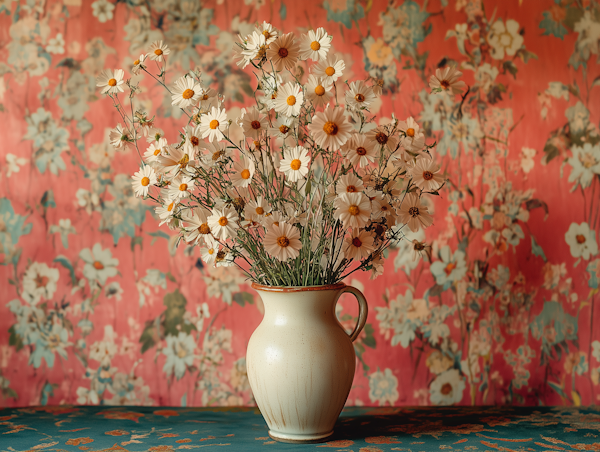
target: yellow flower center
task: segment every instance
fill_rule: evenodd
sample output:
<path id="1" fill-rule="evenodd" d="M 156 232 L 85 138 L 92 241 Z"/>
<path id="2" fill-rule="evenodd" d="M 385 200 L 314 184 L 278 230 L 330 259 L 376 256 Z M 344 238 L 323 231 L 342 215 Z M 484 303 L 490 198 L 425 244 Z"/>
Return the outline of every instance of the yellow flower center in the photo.
<path id="1" fill-rule="evenodd" d="M 356 93 L 355 99 L 356 101 L 361 103 L 364 102 L 365 98 L 363 94 L 359 93 L 357 95 Z"/>
<path id="2" fill-rule="evenodd" d="M 214 153 L 213 152 L 212 159 L 213 161 L 217 161 L 223 154 L 224 156 L 224 151 L 218 151 Z"/>
<path id="3" fill-rule="evenodd" d="M 359 147 L 356 149 L 356 153 L 361 156 L 363 156 L 367 154 L 367 150 L 363 147 Z"/>
<path id="4" fill-rule="evenodd" d="M 95 261 L 93 264 L 93 267 L 97 270 L 101 270 L 105 268 L 103 264 L 99 261 Z"/>
<path id="5" fill-rule="evenodd" d="M 202 94 L 204 95 L 200 98 L 204 101 L 209 99 L 209 98 L 208 94 Z"/>
<path id="6" fill-rule="evenodd" d="M 456 263 L 453 262 L 449 262 L 444 269 L 444 272 L 449 276 L 456 267 L 457 266 Z"/>
<path id="7" fill-rule="evenodd" d="M 147 177 L 143 177 L 141 180 L 141 185 L 144 186 L 148 186 L 150 182 L 150 179 Z"/>
<path id="8" fill-rule="evenodd" d="M 241 173 L 241 177 L 246 180 L 250 178 L 250 171 L 248 169 L 244 169 Z"/>
<path id="9" fill-rule="evenodd" d="M 222 216 L 218 221 L 219 225 L 223 227 L 227 226 L 228 222 L 228 221 L 227 217 Z"/>
<path id="10" fill-rule="evenodd" d="M 415 130 L 412 128 L 408 128 L 406 131 L 406 135 L 410 137 L 414 137 L 415 133 Z"/>
<path id="11" fill-rule="evenodd" d="M 219 126 L 219 121 L 215 119 L 212 119 L 209 125 L 210 129 L 216 130 Z"/>
<path id="12" fill-rule="evenodd" d="M 576 234 L 576 239 L 577 243 L 582 244 L 586 242 L 586 237 L 584 235 L 580 234 L 578 234 L 577 236 Z"/>
<path id="13" fill-rule="evenodd" d="M 199 233 L 205 235 L 210 234 L 211 232 L 210 228 L 207 223 L 202 223 L 198 229 Z"/>
<path id="14" fill-rule="evenodd" d="M 180 184 L 179 189 L 181 191 L 186 191 L 188 187 L 189 186 L 185 183 L 181 183 L 183 184 Z"/>
<path id="15" fill-rule="evenodd" d="M 325 123 L 323 127 L 323 131 L 328 135 L 336 135 L 338 132 L 338 128 L 337 124 L 331 121 L 329 121 Z"/>
<path id="16" fill-rule="evenodd" d="M 281 236 L 277 238 L 277 243 L 280 247 L 284 248 L 290 245 L 290 240 L 285 236 Z"/>
<path id="17" fill-rule="evenodd" d="M 182 96 L 185 99 L 189 99 L 193 97 L 195 93 L 194 91 L 190 89 L 185 89 L 187 90 L 183 91 Z"/>
<path id="18" fill-rule="evenodd" d="M 290 95 L 287 99 L 286 101 L 289 106 L 291 106 L 295 105 L 296 101 L 296 97 L 292 95 Z"/>
<path id="19" fill-rule="evenodd" d="M 255 140 L 253 143 L 255 147 L 255 148 L 259 149 L 261 146 L 261 145 L 260 141 Z"/>
<path id="20" fill-rule="evenodd" d="M 160 154 L 161 150 L 159 149 L 155 149 L 154 154 L 156 156 L 158 156 Z"/>
<path id="21" fill-rule="evenodd" d="M 212 248 L 207 251 L 209 255 L 215 254 L 214 253 L 214 249 Z"/>
<path id="22" fill-rule="evenodd" d="M 117 83 L 116 79 L 112 78 L 109 80 L 108 81 L 108 85 L 111 86 L 116 86 L 117 84 Z"/>
<path id="23" fill-rule="evenodd" d="M 348 212 L 351 214 L 349 215 L 355 216 L 359 214 L 360 212 L 360 211 L 359 207 L 355 205 L 351 205 L 350 207 L 349 205 Z"/>
<path id="24" fill-rule="evenodd" d="M 261 123 L 259 121 L 255 120 L 251 122 L 251 127 L 256 130 L 260 129 L 261 127 Z"/>
<path id="25" fill-rule="evenodd" d="M 262 35 L 267 39 L 269 39 L 271 35 L 271 33 L 267 30 L 263 30 Z"/>
<path id="26" fill-rule="evenodd" d="M 155 49 L 154 54 L 155 52 L 155 55 L 159 56 L 163 54 L 163 51 L 160 49 Z"/>
<path id="27" fill-rule="evenodd" d="M 423 179 L 428 181 L 432 179 L 433 179 L 433 173 L 429 171 L 424 171 L 423 174 Z"/>
<path id="28" fill-rule="evenodd" d="M 330 66 L 331 67 L 327 67 L 325 70 L 326 75 L 330 77 L 334 75 L 335 74 L 335 70 L 334 68 Z"/>
<path id="29" fill-rule="evenodd" d="M 295 171 L 299 170 L 300 169 L 302 164 L 301 160 L 297 159 L 293 159 L 291 163 L 290 164 L 291 169 Z"/>
<path id="30" fill-rule="evenodd" d="M 279 222 L 277 221 L 276 221 L 272 223 L 274 224 L 272 225 L 279 226 Z"/>
<path id="31" fill-rule="evenodd" d="M 174 205 L 174 202 L 172 202 L 172 204 L 171 202 L 167 208 L 167 212 L 168 210 L 169 212 L 173 209 Z"/>
<path id="32" fill-rule="evenodd" d="M 315 94 L 319 96 L 323 96 L 325 93 L 325 88 L 321 85 L 317 85 L 314 90 Z"/>
<path id="33" fill-rule="evenodd" d="M 258 215 L 262 215 L 264 214 L 264 210 L 261 206 L 257 206 L 255 210 Z"/>
<path id="34" fill-rule="evenodd" d="M 182 167 L 188 164 L 189 160 L 189 156 L 188 154 L 184 154 L 182 158 L 178 161 L 178 164 Z"/>
<path id="35" fill-rule="evenodd" d="M 321 46 L 319 42 L 317 41 L 313 41 L 310 45 L 310 46 L 313 51 L 316 51 L 320 50 Z"/>
<path id="36" fill-rule="evenodd" d="M 280 133 L 284 134 L 284 135 L 288 133 L 289 129 L 290 128 L 286 125 L 282 125 L 279 127 Z"/>
<path id="37" fill-rule="evenodd" d="M 282 58 L 286 58 L 288 55 L 288 50 L 285 48 L 281 47 L 278 51 L 278 55 Z"/>
<path id="38" fill-rule="evenodd" d="M 138 59 L 134 61 L 134 65 L 139 65 L 140 64 L 140 60 Z"/>

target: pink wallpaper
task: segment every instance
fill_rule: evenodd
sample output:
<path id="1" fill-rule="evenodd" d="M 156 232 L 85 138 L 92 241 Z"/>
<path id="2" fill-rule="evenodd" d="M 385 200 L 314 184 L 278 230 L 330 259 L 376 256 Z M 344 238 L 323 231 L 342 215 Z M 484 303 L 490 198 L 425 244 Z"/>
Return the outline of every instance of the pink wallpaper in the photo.
<path id="1" fill-rule="evenodd" d="M 132 62 L 160 38 L 170 46 L 168 82 L 198 65 L 214 88 L 223 93 L 233 114 L 247 102 L 255 81 L 232 64 L 230 50 L 238 33 L 246 35 L 259 20 L 298 34 L 323 25 L 333 37 L 333 50 L 347 62 L 344 78 L 352 81 L 370 75 L 384 80 L 384 96 L 372 111 L 385 118 L 413 116 L 427 132 L 429 142 L 438 141 L 436 154 L 448 181 L 440 196 L 428 202 L 435 213 L 434 225 L 413 238 L 428 242 L 431 253 L 413 260 L 410 244 L 401 243 L 387 255 L 384 275 L 373 281 L 364 273 L 346 282 L 362 289 L 370 303 L 369 323 L 356 344 L 357 370 L 349 405 L 469 404 L 570 405 L 598 403 L 600 395 L 600 317 L 596 305 L 600 280 L 598 233 L 600 226 L 600 72 L 599 68 L 600 6 L 595 0 L 486 1 L 466 0 L 398 1 L 336 0 L 301 2 L 284 0 L 115 2 L 107 0 L 23 1 L 0 0 L 0 388 L 1 406 L 43 404 L 237 405 L 253 403 L 245 371 L 245 348 L 250 335 L 261 319 L 262 303 L 235 267 L 211 268 L 201 264 L 197 249 L 174 248 L 170 229 L 159 226 L 150 205 L 132 196 L 130 177 L 138 168 L 138 155 L 114 151 L 106 134 L 120 120 L 109 100 L 98 93 L 94 80 L 103 68 L 124 68 L 128 76 Z M 168 136 L 174 137 L 180 125 L 167 93 L 148 79 L 136 100 L 153 113 Z M 459 65 L 470 90 L 463 100 L 429 95 L 428 79 L 437 67 Z M 356 318 L 355 302 L 349 297 L 341 302 L 339 317 L 350 329 Z"/>

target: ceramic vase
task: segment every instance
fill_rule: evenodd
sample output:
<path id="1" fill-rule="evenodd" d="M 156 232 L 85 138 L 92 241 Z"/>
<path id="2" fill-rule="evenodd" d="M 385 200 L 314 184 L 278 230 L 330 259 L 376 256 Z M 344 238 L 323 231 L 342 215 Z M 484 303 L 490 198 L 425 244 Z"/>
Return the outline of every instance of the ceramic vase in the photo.
<path id="1" fill-rule="evenodd" d="M 257 404 L 269 428 L 269 434 L 274 440 L 297 443 L 323 442 L 332 435 L 334 425 L 347 399 L 354 378 L 356 356 L 352 342 L 356 339 L 364 327 L 367 317 L 367 303 L 362 293 L 357 289 L 342 283 L 336 285 L 301 287 L 276 287 L 253 284 L 264 304 L 264 318 L 250 338 L 246 357 L 249 382 Z M 335 312 L 336 303 L 342 294 L 347 292 L 353 294 L 358 301 L 359 307 L 358 321 L 352 333 L 348 335 L 337 319 Z"/>

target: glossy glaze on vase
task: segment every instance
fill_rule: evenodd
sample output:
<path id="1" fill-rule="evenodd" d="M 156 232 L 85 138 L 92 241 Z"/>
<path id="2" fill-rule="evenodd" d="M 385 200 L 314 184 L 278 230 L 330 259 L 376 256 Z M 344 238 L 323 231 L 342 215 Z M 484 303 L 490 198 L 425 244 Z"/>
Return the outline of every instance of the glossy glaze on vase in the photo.
<path id="1" fill-rule="evenodd" d="M 269 433 L 271 437 L 280 441 L 295 442 L 315 442 L 322 441 L 333 433 L 333 428 L 349 394 L 354 376 L 356 358 L 352 342 L 358 335 L 366 322 L 367 308 L 363 295 L 356 289 L 343 284 L 302 288 L 276 288 L 252 284 L 263 300 L 265 311 L 264 318 L 251 337 L 248 346 L 247 357 L 248 378 L 257 404 L 270 429 Z M 350 336 L 345 332 L 335 316 L 335 305 L 343 292 L 353 293 L 360 302 L 359 320 L 354 332 Z"/>

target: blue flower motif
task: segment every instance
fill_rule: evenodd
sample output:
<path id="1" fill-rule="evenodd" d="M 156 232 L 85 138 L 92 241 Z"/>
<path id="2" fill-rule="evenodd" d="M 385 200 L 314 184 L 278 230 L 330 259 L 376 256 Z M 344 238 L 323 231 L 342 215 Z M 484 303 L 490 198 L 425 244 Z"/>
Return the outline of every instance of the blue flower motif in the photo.
<path id="1" fill-rule="evenodd" d="M 0 198 L 0 253 L 4 254 L 4 263 L 10 261 L 16 265 L 19 259 L 20 253 L 16 250 L 15 246 L 18 242 L 21 236 L 31 233 L 32 223 L 25 224 L 26 216 L 22 216 L 15 213 L 10 200 L 6 198 Z"/>
<path id="2" fill-rule="evenodd" d="M 398 379 L 393 374 L 391 370 L 387 367 L 382 373 L 378 367 L 377 371 L 369 375 L 369 397 L 372 402 L 378 402 L 379 406 L 382 406 L 388 403 L 392 406 L 399 399 L 399 394 L 397 389 L 398 383 Z"/>
<path id="3" fill-rule="evenodd" d="M 562 39 L 564 38 L 568 31 L 561 22 L 555 20 L 551 11 L 544 11 L 542 14 L 544 18 L 540 21 L 539 28 L 544 30 L 543 35 L 550 35 Z"/>
<path id="4" fill-rule="evenodd" d="M 51 113 L 40 107 L 37 111 L 27 118 L 28 126 L 24 139 L 33 141 L 33 148 L 34 152 L 32 157 L 35 161 L 36 165 L 41 173 L 45 173 L 46 169 L 49 169 L 51 173 L 57 175 L 59 170 L 65 170 L 66 166 L 61 156 L 62 152 L 69 149 L 68 141 L 69 137 L 69 132 L 64 128 L 58 127 L 52 117 Z"/>
<path id="5" fill-rule="evenodd" d="M 457 250 L 452 254 L 449 246 L 444 246 L 440 251 L 440 256 L 441 260 L 433 263 L 430 268 L 431 272 L 436 279 L 436 283 L 444 287 L 444 290 L 448 288 L 454 282 L 461 280 L 465 275 L 467 271 L 467 267 L 465 259 L 465 254 L 463 251 Z"/>
<path id="6" fill-rule="evenodd" d="M 577 333 L 578 329 L 577 318 L 564 312 L 562 305 L 555 301 L 545 302 L 542 312 L 536 317 L 531 325 L 532 336 L 536 339 L 542 339 L 542 349 L 543 353 L 550 355 L 554 346 L 566 340 L 577 340 L 578 336 Z"/>
<path id="7" fill-rule="evenodd" d="M 404 51 L 416 57 L 416 47 L 418 43 L 422 42 L 425 38 L 432 30 L 431 23 L 426 29 L 423 24 L 429 16 L 428 12 L 421 9 L 419 5 L 413 1 L 408 0 L 396 8 L 392 7 L 388 7 L 384 12 L 380 13 L 380 20 L 383 24 L 382 31 L 384 40 L 392 47 L 395 56 L 399 59 Z"/>
<path id="8" fill-rule="evenodd" d="M 53 367 L 55 359 L 55 353 L 58 353 L 62 358 L 67 359 L 67 352 L 64 348 L 72 344 L 68 340 L 68 331 L 59 323 L 54 323 L 49 329 L 43 328 L 40 333 L 35 344 L 35 351 L 30 355 L 29 364 L 33 364 L 34 368 L 40 368 L 42 358 L 46 361 L 48 367 Z"/>
<path id="9" fill-rule="evenodd" d="M 333 2 L 326 0 L 323 5 L 327 12 L 327 21 L 332 21 L 342 23 L 348 29 L 352 28 L 352 22 L 361 19 L 365 16 L 363 7 L 355 0 L 345 0 L 345 9 L 341 5 L 342 1 L 337 1 Z"/>

